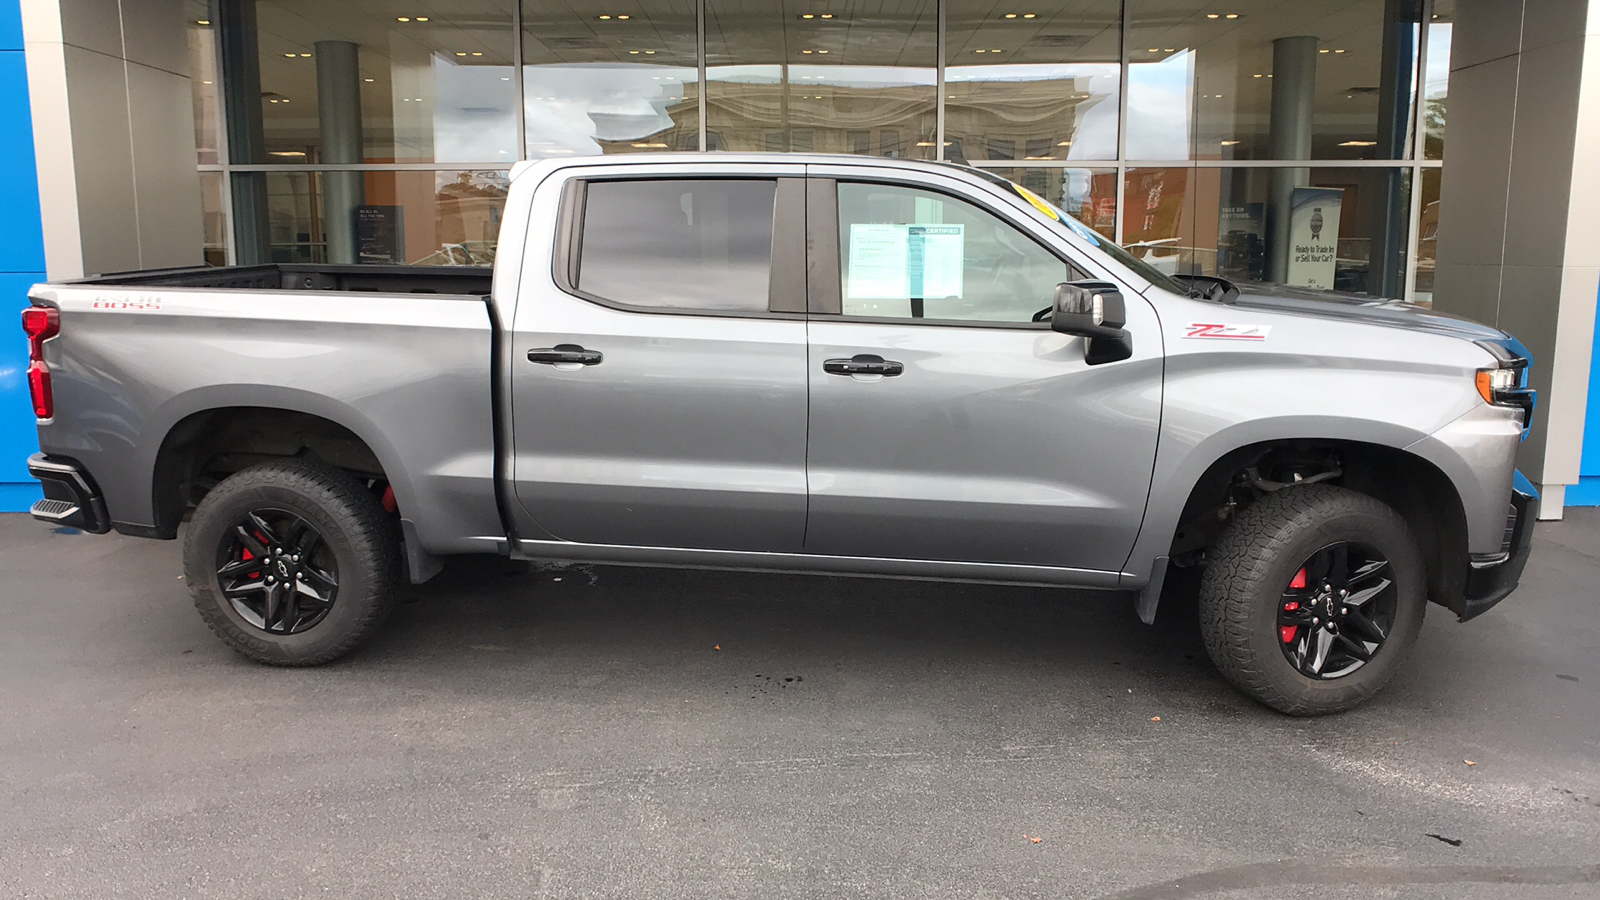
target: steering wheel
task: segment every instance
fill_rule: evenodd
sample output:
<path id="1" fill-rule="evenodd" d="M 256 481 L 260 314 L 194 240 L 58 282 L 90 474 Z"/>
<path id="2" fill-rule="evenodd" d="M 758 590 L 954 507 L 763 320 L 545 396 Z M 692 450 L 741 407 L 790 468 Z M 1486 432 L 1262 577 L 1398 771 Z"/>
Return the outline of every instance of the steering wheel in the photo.
<path id="1" fill-rule="evenodd" d="M 1043 308 L 1032 316 L 1031 321 L 1036 323 L 1048 320 L 1052 317 L 1054 306 Z"/>

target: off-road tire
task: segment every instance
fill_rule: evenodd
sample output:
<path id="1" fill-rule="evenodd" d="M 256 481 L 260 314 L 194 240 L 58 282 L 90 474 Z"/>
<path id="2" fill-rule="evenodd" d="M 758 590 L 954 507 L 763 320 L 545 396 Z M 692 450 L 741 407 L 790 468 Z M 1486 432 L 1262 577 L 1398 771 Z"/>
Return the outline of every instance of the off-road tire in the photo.
<path id="1" fill-rule="evenodd" d="M 306 459 L 284 459 L 249 467 L 224 479 L 202 499 L 188 525 L 184 548 L 185 575 L 197 609 L 212 630 L 233 649 L 256 662 L 279 666 L 316 666 L 335 660 L 364 643 L 385 620 L 399 600 L 402 581 L 398 527 L 375 496 L 351 476 L 326 464 Z M 217 571 L 217 550 L 227 531 L 249 511 L 266 506 L 294 513 L 316 527 L 338 564 L 338 594 L 325 616 L 306 630 L 292 634 L 270 634 L 243 618 L 223 595 Z"/>
<path id="2" fill-rule="evenodd" d="M 1201 583 L 1199 606 L 1201 633 L 1209 655 L 1223 676 L 1251 697 L 1280 712 L 1300 717 L 1344 712 L 1378 693 L 1399 667 L 1419 636 L 1427 600 L 1425 567 L 1411 530 L 1398 513 L 1375 498 L 1336 486 L 1319 484 L 1286 488 L 1264 496 L 1240 512 L 1207 554 L 1207 564 Z M 1339 678 L 1318 680 L 1301 673 L 1288 659 L 1279 643 L 1277 615 L 1284 591 L 1308 556 L 1336 541 L 1358 541 L 1374 547 L 1389 560 L 1398 595 L 1394 622 L 1382 647 L 1365 666 Z"/>

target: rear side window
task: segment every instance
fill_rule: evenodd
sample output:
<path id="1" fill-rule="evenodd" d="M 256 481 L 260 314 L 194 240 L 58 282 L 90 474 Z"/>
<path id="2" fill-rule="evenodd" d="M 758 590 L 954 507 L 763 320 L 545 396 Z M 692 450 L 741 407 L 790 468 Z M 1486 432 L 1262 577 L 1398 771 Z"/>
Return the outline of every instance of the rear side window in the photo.
<path id="1" fill-rule="evenodd" d="M 776 182 L 771 180 L 693 180 L 594 181 L 587 186 L 575 288 L 601 299 L 629 306 L 712 311 L 760 312 L 768 310 Z"/>

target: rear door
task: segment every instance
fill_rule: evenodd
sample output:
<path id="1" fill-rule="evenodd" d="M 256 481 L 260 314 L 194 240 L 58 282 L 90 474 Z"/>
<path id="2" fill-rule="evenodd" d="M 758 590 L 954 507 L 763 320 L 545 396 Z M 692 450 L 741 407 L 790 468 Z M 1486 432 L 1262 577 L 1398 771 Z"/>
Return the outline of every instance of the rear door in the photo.
<path id="1" fill-rule="evenodd" d="M 679 167 L 680 174 L 644 178 L 591 169 L 593 176 L 566 183 L 553 260 L 529 260 L 517 304 L 511 397 L 514 417 L 513 481 L 518 502 L 545 537 L 583 543 L 722 550 L 799 551 L 805 527 L 806 353 L 802 166 L 769 166 L 745 173 L 699 176 L 706 168 Z"/>
<path id="2" fill-rule="evenodd" d="M 813 253 L 811 301 L 820 311 L 810 325 L 810 511 L 805 548 L 821 554 L 1054 566 L 1113 572 L 1121 568 L 1136 538 L 1149 490 L 1159 420 L 1162 354 L 1155 312 L 1137 293 L 1126 294 L 1133 358 L 1091 366 L 1084 359 L 1085 340 L 1057 333 L 1032 318 L 1051 304 L 1056 283 L 1105 274 L 1076 265 L 1050 237 L 1048 226 L 959 180 L 929 176 L 893 183 L 881 168 L 813 167 L 809 190 Z"/>

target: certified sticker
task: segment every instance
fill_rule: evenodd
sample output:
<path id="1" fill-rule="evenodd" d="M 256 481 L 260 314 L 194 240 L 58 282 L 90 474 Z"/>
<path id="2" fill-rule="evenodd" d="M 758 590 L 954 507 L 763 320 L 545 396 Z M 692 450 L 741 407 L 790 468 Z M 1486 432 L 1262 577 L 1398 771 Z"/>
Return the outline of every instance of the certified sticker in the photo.
<path id="1" fill-rule="evenodd" d="M 1266 339 L 1272 326 L 1245 324 L 1202 323 L 1191 323 L 1185 326 L 1184 338 L 1214 339 L 1252 341 L 1262 341 Z"/>

